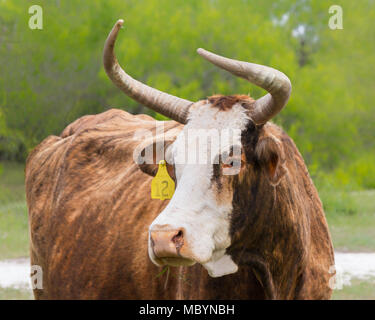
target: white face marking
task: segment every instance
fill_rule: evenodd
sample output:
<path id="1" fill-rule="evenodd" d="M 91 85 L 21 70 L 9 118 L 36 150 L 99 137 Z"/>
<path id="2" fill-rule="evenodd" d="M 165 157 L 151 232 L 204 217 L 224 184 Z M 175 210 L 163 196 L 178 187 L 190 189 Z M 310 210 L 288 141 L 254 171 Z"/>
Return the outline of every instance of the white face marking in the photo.
<path id="1" fill-rule="evenodd" d="M 208 272 L 211 277 L 220 277 L 225 275 L 234 273 L 238 271 L 238 267 L 233 261 L 230 256 L 225 254 L 225 250 L 221 250 L 223 251 L 216 251 L 213 256 L 211 260 L 203 265 Z M 216 260 L 214 259 L 217 258 Z"/>
<path id="2" fill-rule="evenodd" d="M 177 185 L 174 195 L 168 205 L 151 224 L 150 230 L 155 227 L 166 225 L 172 229 L 184 229 L 184 238 L 189 251 L 188 258 L 202 264 L 208 270 L 210 275 L 214 277 L 236 272 L 237 267 L 228 255 L 225 255 L 225 251 L 230 245 L 230 220 L 229 216 L 232 211 L 232 201 L 219 201 L 212 182 L 213 172 L 213 162 L 193 164 L 181 161 L 175 164 L 175 169 Z M 189 121 L 166 153 L 168 162 L 176 161 L 184 148 L 188 154 L 196 152 L 197 144 L 188 142 L 185 138 L 190 129 L 207 129 L 206 134 L 214 141 L 217 137 L 217 133 L 229 129 L 236 129 L 239 133 L 245 129 L 249 119 L 244 108 L 236 103 L 230 110 L 222 111 L 208 104 L 198 104 L 192 106 Z M 208 150 L 212 157 L 217 156 L 216 151 L 223 152 L 233 145 L 241 145 L 241 134 L 233 137 L 231 143 L 222 143 L 217 150 L 212 150 L 215 146 L 208 143 Z M 200 144 L 198 154 L 207 153 L 207 144 L 202 151 Z M 152 250 L 149 246 L 150 258 L 156 263 Z"/>

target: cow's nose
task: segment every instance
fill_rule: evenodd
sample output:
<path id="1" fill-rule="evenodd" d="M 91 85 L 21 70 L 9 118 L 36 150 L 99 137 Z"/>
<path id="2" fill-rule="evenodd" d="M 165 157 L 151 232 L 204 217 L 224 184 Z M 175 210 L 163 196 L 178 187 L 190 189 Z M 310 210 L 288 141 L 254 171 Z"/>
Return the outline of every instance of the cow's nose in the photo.
<path id="1" fill-rule="evenodd" d="M 150 235 L 151 239 L 151 243 L 155 256 L 161 258 L 166 257 L 164 258 L 171 257 L 179 257 L 180 253 L 179 252 L 184 243 L 184 233 L 182 229 L 175 230 L 151 230 Z"/>

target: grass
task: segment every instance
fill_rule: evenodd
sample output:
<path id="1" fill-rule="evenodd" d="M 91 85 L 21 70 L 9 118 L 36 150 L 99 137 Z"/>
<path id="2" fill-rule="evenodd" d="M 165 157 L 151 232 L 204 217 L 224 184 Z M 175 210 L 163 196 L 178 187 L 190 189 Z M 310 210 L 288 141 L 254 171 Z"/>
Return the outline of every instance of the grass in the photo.
<path id="1" fill-rule="evenodd" d="M 341 289 L 334 290 L 332 296 L 332 300 L 375 300 L 375 280 L 365 281 L 357 279 L 351 279 L 352 286 L 345 286 Z M 9 288 L 0 288 L 0 300 L 33 300 L 34 298 L 31 290 L 21 290 Z"/>
<path id="2" fill-rule="evenodd" d="M 323 202 L 335 249 L 338 251 L 357 251 L 366 252 L 368 251 L 375 252 L 375 190 L 366 190 L 353 192 L 347 191 L 321 191 L 320 195 Z"/>
<path id="3" fill-rule="evenodd" d="M 322 188 L 319 193 L 323 202 L 335 249 L 339 251 L 368 251 L 375 252 L 375 190 L 359 191 L 341 191 Z M 0 174 L 0 260 L 29 256 L 28 231 L 28 222 L 24 186 L 24 165 L 8 162 L 3 162 Z M 375 299 L 375 280 L 365 281 L 354 279 L 351 286 L 346 286 L 340 290 L 335 290 L 332 299 Z M 0 299 L 32 299 L 31 292 L 24 290 L 8 289 L 0 288 Z"/>
<path id="4" fill-rule="evenodd" d="M 28 237 L 28 223 L 26 203 L 25 199 L 24 180 L 24 170 L 22 164 L 5 162 L 6 163 L 2 163 L 2 171 L 0 175 L 0 259 L 7 259 L 29 256 Z"/>
<path id="5" fill-rule="evenodd" d="M 31 290 L 23 289 L 3 288 L 0 287 L 0 300 L 32 300 L 34 299 L 33 294 Z"/>
<path id="6" fill-rule="evenodd" d="M 375 300 L 375 279 L 371 279 L 367 281 L 356 279 L 351 279 L 351 286 L 345 286 L 341 289 L 334 290 L 332 296 L 332 300 Z"/>

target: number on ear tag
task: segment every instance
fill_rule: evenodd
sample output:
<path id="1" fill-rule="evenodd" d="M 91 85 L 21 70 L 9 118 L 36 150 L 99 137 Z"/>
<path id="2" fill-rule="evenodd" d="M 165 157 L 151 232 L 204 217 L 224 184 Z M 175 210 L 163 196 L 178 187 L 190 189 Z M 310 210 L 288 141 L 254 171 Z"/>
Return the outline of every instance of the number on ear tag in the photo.
<path id="1" fill-rule="evenodd" d="M 151 198 L 154 199 L 161 199 L 159 200 L 171 199 L 174 193 L 175 188 L 175 184 L 172 178 L 169 176 L 165 160 L 161 160 L 159 163 L 157 174 L 155 176 L 152 180 L 151 185 Z"/>

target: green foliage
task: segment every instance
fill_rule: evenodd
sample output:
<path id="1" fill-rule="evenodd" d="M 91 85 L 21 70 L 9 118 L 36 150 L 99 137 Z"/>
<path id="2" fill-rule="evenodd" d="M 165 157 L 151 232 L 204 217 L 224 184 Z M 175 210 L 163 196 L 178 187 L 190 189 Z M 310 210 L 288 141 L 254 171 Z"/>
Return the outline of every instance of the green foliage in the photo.
<path id="1" fill-rule="evenodd" d="M 196 48 L 201 47 L 229 57 L 272 66 L 286 73 L 293 82 L 293 92 L 288 106 L 274 120 L 291 135 L 304 157 L 314 178 L 328 185 L 375 188 L 374 128 L 375 72 L 372 67 L 375 62 L 375 31 L 372 26 L 375 18 L 375 2 L 368 0 L 361 1 L 361 5 L 349 0 L 336 0 L 335 4 L 342 5 L 344 13 L 344 30 L 328 29 L 329 5 L 326 1 L 258 0 L 193 0 L 189 1 L 145 0 L 132 1 L 114 0 L 89 0 L 77 2 L 54 0 L 38 0 L 44 11 L 44 30 L 29 30 L 28 25 L 30 1 L 24 0 L 0 0 L 0 63 L 2 70 L 0 77 L 0 159 L 24 160 L 31 149 L 50 134 L 59 134 L 66 125 L 83 115 L 98 113 L 114 107 L 137 113 L 148 113 L 159 119 L 165 119 L 128 98 L 112 85 L 104 72 L 101 60 L 103 44 L 116 19 L 125 18 L 125 25 L 120 34 L 116 49 L 121 64 L 137 79 L 166 92 L 194 101 L 213 94 L 251 93 L 254 98 L 260 97 L 264 91 L 209 64 L 195 53 Z M 304 34 L 294 31 L 304 25 Z"/>

